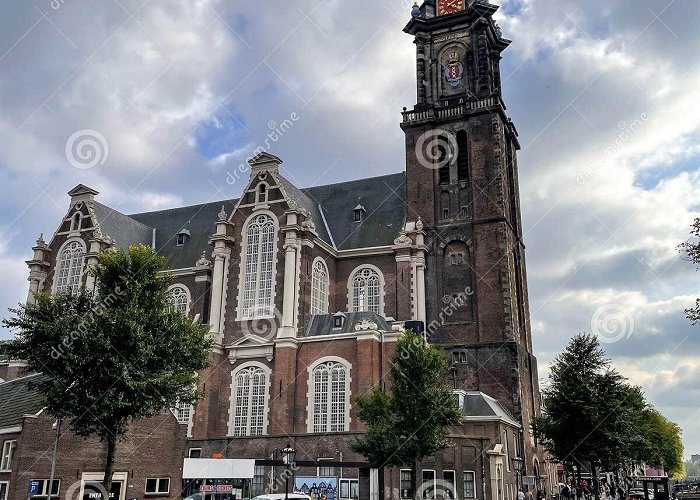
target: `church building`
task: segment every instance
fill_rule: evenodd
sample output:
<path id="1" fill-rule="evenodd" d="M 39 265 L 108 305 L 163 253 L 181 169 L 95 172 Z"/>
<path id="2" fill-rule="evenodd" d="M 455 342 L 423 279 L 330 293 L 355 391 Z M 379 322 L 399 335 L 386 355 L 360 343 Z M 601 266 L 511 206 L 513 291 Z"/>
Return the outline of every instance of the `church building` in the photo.
<path id="1" fill-rule="evenodd" d="M 503 105 L 499 67 L 502 53 L 510 44 L 492 18 L 498 7 L 485 0 L 427 0 L 415 6 L 404 30 L 416 46 L 416 105 L 403 109 L 400 125 L 405 134 L 405 169 L 397 158 L 397 173 L 321 186 L 296 186 L 281 172 L 282 158 L 262 150 L 249 160 L 249 181 L 237 198 L 185 207 L 126 215 L 101 203 L 97 190 L 81 184 L 69 191 L 69 208 L 50 239 L 37 241 L 29 267 L 29 303 L 37 290 L 54 293 L 95 287 L 87 272 L 102 251 L 137 244 L 152 245 L 167 261 L 172 306 L 209 325 L 215 340 L 209 368 L 200 373 L 201 401 L 176 408 L 156 421 L 134 422 L 128 439 L 134 448 L 159 451 L 140 462 L 137 454 L 116 457 L 122 498 L 180 498 L 199 492 L 212 499 L 247 498 L 266 492 L 285 492 L 283 449 L 295 450 L 291 488 L 318 493 L 323 482 L 328 500 L 438 498 L 516 500 L 518 487 L 551 492 L 552 467 L 530 429 L 540 407 L 537 366 L 532 346 L 517 169 L 518 134 Z M 411 491 L 409 470 L 385 469 L 382 475 L 350 448 L 350 441 L 363 431 L 354 398 L 375 385 L 384 386 L 397 338 L 408 328 L 424 332 L 430 343 L 444 347 L 451 367 L 446 377 L 465 414 L 462 423 L 451 430 L 452 446 L 419 465 L 417 491 Z M 0 476 L 12 498 L 24 498 L 30 481 L 48 478 L 50 455 L 27 462 L 27 453 L 36 453 L 36 435 L 52 444 L 51 418 L 41 416 L 41 404 L 25 389 L 34 417 L 19 416 L 8 425 L 15 433 L 0 432 L 0 441 L 13 441 L 13 455 Z M 74 440 L 72 451 L 61 447 L 58 454 L 59 495 L 75 480 L 100 479 L 100 464 L 74 461 L 82 446 Z M 221 464 L 240 469 L 239 477 L 222 477 Z M 0 383 L 0 401 L 5 390 L 22 379 Z M 158 432 L 161 440 L 138 444 Z M 13 469 L 12 460 L 32 465 Z M 29 437 L 21 428 L 35 428 Z"/>

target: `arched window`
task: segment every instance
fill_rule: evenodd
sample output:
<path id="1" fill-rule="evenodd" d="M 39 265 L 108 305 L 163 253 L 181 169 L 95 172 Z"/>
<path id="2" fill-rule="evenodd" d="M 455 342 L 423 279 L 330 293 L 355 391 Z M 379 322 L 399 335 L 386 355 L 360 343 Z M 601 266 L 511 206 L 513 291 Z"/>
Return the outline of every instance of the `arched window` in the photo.
<path id="1" fill-rule="evenodd" d="M 378 270 L 368 267 L 362 267 L 353 274 L 349 284 L 349 291 L 351 298 L 350 308 L 352 312 L 368 311 L 383 314 L 382 293 L 382 277 Z"/>
<path id="2" fill-rule="evenodd" d="M 348 430 L 349 400 L 349 383 L 348 368 L 343 364 L 337 361 L 328 361 L 320 364 L 314 368 L 311 374 L 312 404 L 312 425 L 311 429 L 312 433 L 341 432 Z"/>
<path id="3" fill-rule="evenodd" d="M 265 432 L 266 400 L 267 383 L 268 375 L 260 366 L 252 366 L 240 370 L 234 375 L 233 388 L 233 403 L 232 428 L 229 432 L 234 436 L 254 436 L 261 435 Z"/>
<path id="4" fill-rule="evenodd" d="M 274 257 L 276 241 L 275 226 L 272 217 L 266 214 L 260 214 L 251 219 L 247 226 L 245 237 L 245 256 L 242 262 L 243 269 L 241 303 L 242 307 L 241 314 L 242 318 L 254 318 L 264 316 L 269 316 L 273 314 L 273 293 Z"/>
<path id="5" fill-rule="evenodd" d="M 63 249 L 59 255 L 57 266 L 56 292 L 61 293 L 77 293 L 80 287 L 83 267 L 83 259 L 84 247 L 82 242 L 77 240 L 68 243 Z"/>
<path id="6" fill-rule="evenodd" d="M 174 285 L 169 290 L 169 298 L 170 306 L 173 310 L 178 311 L 184 314 L 188 314 L 189 310 L 189 293 L 187 289 L 183 286 L 179 285 Z"/>
<path id="7" fill-rule="evenodd" d="M 325 264 L 321 258 L 314 261 L 312 271 L 312 288 L 311 314 L 328 314 L 328 297 L 329 281 L 328 272 Z"/>

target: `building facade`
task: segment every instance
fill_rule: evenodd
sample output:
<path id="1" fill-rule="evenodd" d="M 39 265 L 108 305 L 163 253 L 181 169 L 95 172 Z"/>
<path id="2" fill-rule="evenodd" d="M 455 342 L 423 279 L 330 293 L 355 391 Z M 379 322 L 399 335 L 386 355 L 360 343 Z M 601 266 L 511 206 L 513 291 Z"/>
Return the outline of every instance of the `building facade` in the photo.
<path id="1" fill-rule="evenodd" d="M 554 475 L 529 427 L 540 406 L 536 360 L 532 351 L 516 160 L 517 134 L 502 102 L 499 69 L 500 54 L 509 44 L 492 18 L 497 7 L 482 0 L 428 0 L 415 8 L 405 30 L 416 44 L 417 102 L 411 111 L 404 108 L 401 126 L 406 136 L 406 167 L 398 174 L 301 189 L 284 177 L 280 158 L 261 150 L 250 161 L 250 177 L 239 198 L 174 209 L 127 215 L 99 203 L 97 191 L 81 184 L 69 192 L 69 208 L 49 242 L 39 239 L 29 264 L 29 303 L 36 291 L 63 292 L 96 285 L 87 273 L 101 251 L 137 244 L 151 245 L 164 256 L 172 279 L 171 305 L 209 326 L 216 341 L 208 368 L 199 374 L 203 398 L 195 406 L 175 408 L 167 425 L 177 421 L 186 437 L 179 446 L 173 437 L 173 458 L 255 459 L 255 469 L 242 496 L 279 489 L 280 450 L 290 445 L 296 450 L 295 477 L 336 477 L 335 498 L 432 498 L 437 495 L 490 500 L 514 500 L 518 487 L 549 489 L 547 482 Z M 348 444 L 362 429 L 353 398 L 375 385 L 384 386 L 395 344 L 405 327 L 424 329 L 430 342 L 445 348 L 451 364 L 448 379 L 465 413 L 463 423 L 452 430 L 453 447 L 422 463 L 418 475 L 421 491 L 411 491 L 406 470 L 386 470 L 381 477 Z M 206 478 L 187 477 L 188 461 L 168 474 L 171 491 L 182 483 L 189 494 L 206 484 Z M 164 477 L 118 457 L 115 471 L 140 478 Z"/>

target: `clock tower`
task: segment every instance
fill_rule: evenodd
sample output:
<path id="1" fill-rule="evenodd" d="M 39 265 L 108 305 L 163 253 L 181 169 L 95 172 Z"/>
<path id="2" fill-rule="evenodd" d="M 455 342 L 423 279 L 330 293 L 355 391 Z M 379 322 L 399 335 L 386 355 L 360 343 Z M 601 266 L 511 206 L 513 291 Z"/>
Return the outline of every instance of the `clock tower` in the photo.
<path id="1" fill-rule="evenodd" d="M 413 36 L 416 49 L 416 103 L 412 110 L 404 108 L 402 124 L 406 140 L 406 165 L 407 221 L 422 220 L 428 250 L 425 265 L 425 296 L 426 326 L 431 342 L 442 345 L 449 352 L 454 389 L 482 392 L 504 404 L 522 425 L 521 448 L 525 474 L 532 474 L 541 453 L 530 430 L 531 417 L 539 413 L 540 400 L 536 362 L 532 349 L 516 156 L 519 145 L 515 127 L 507 115 L 502 96 L 500 69 L 501 54 L 510 44 L 492 17 L 498 7 L 485 0 L 425 0 L 421 6 L 414 6 L 411 19 L 403 31 Z"/>

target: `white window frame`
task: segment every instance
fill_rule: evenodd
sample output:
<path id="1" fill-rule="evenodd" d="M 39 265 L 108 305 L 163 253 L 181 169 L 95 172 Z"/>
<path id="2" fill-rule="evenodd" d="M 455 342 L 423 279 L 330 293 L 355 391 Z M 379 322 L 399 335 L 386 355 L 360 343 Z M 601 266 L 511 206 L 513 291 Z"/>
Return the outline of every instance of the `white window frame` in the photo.
<path id="1" fill-rule="evenodd" d="M 442 484 L 443 492 L 443 496 L 446 489 L 446 484 L 449 483 L 452 487 L 450 492 L 452 496 L 450 500 L 457 500 L 457 488 L 456 483 L 457 479 L 456 474 L 456 470 L 448 469 L 442 470 L 442 476 L 443 486 Z M 445 473 L 451 473 L 453 480 L 448 482 L 445 477 Z M 445 496 L 445 500 L 449 500 L 446 498 Z"/>
<path id="2" fill-rule="evenodd" d="M 145 495 L 162 495 L 170 493 L 171 481 L 171 477 L 146 477 L 144 485 L 144 491 Z M 149 492 L 147 489 L 147 485 L 149 480 L 156 480 L 156 490 Z M 166 480 L 167 478 L 168 484 L 168 490 L 160 490 L 160 484 L 161 480 Z"/>
<path id="3" fill-rule="evenodd" d="M 316 475 L 318 477 L 335 477 L 335 466 L 324 466 L 318 465 L 323 462 L 333 461 L 333 458 L 323 457 L 317 457 L 317 468 Z M 334 470 L 332 474 L 321 474 L 321 469 L 330 469 Z"/>
<path id="4" fill-rule="evenodd" d="M 356 500 L 359 496 L 359 479 L 355 478 L 339 478 L 338 498 L 348 500 Z M 355 484 L 358 491 L 358 496 L 353 498 L 352 494 L 352 484 Z M 342 496 L 343 490 L 343 485 L 347 483 L 348 496 Z"/>
<path id="5" fill-rule="evenodd" d="M 508 430 L 504 428 L 503 450 L 505 455 L 504 459 L 506 466 L 506 471 L 509 472 L 511 471 L 510 464 L 509 444 L 508 441 Z"/>
<path id="6" fill-rule="evenodd" d="M 188 449 L 188 458 L 201 458 L 202 450 L 202 448 L 198 447 L 191 447 L 189 448 Z M 199 451 L 199 457 L 192 457 L 192 452 L 195 451 Z"/>
<path id="7" fill-rule="evenodd" d="M 256 362 L 248 362 L 241 365 L 231 372 L 231 389 L 229 405 L 229 412 L 228 435 L 238 437 L 267 435 L 271 378 L 271 369 L 262 363 Z M 249 371 L 253 372 L 258 370 L 262 372 L 265 377 L 263 389 L 262 427 L 260 433 L 252 434 L 252 419 L 253 405 L 251 399 L 253 392 L 253 386 L 250 385 L 247 393 L 248 403 L 246 407 L 245 422 L 245 433 L 241 434 L 237 431 L 236 416 L 236 410 L 238 406 L 238 392 L 237 377 L 244 371 Z"/>
<path id="8" fill-rule="evenodd" d="M 421 488 L 420 488 L 423 499 L 436 499 L 435 494 L 437 483 L 436 484 L 437 479 L 436 470 L 432 469 L 422 469 L 421 472 Z M 425 473 L 432 473 L 432 487 L 425 488 L 424 486 L 428 481 L 425 480 Z M 430 492 L 430 495 L 426 495 L 425 492 Z"/>
<path id="9" fill-rule="evenodd" d="M 384 304 L 385 286 L 385 282 L 384 275 L 378 267 L 370 264 L 364 264 L 357 267 L 351 272 L 347 282 L 348 304 L 348 312 L 369 311 L 375 312 L 381 316 L 384 316 L 385 302 Z M 355 307 L 355 281 L 359 274 L 369 270 L 378 275 L 378 295 L 377 299 L 378 305 L 378 310 L 372 311 L 369 306 L 363 307 L 359 306 Z M 369 287 L 366 283 L 363 288 L 366 294 L 369 291 Z M 365 298 L 366 302 L 368 302 L 368 298 Z"/>
<path id="10" fill-rule="evenodd" d="M 187 436 L 190 437 L 192 436 L 192 431 L 194 415 L 194 404 L 185 404 L 178 401 L 175 406 L 175 407 L 171 409 L 179 424 L 187 425 Z M 183 414 L 187 414 L 187 419 L 183 418 Z"/>
<path id="11" fill-rule="evenodd" d="M 177 283 L 170 286 L 167 290 L 168 296 L 168 300 L 171 308 L 175 308 L 175 310 L 180 310 L 184 314 L 189 315 L 190 310 L 191 306 L 191 296 L 189 288 L 185 284 Z M 174 294 L 176 290 L 182 290 L 186 301 L 185 306 L 185 310 L 178 309 L 178 304 L 175 300 Z"/>
<path id="12" fill-rule="evenodd" d="M 237 321 L 275 317 L 275 302 L 279 225 L 277 217 L 271 212 L 267 210 L 256 210 L 245 222 L 242 231 L 241 256 L 239 270 L 239 277 L 237 315 Z M 268 217 L 272 223 L 273 231 L 271 245 L 269 302 L 261 293 L 265 289 L 260 286 L 261 278 L 264 272 L 260 263 L 260 257 L 264 252 L 259 233 L 256 248 L 256 257 L 254 262 L 249 261 L 251 253 L 249 247 L 249 227 L 261 216 Z M 252 305 L 247 305 L 252 298 Z M 246 276 L 252 276 L 248 281 Z M 246 270 L 251 267 L 250 271 Z"/>
<path id="13" fill-rule="evenodd" d="M 411 492 L 409 489 L 409 495 L 407 496 L 403 496 L 404 494 L 404 489 L 401 485 L 402 481 L 401 476 L 404 472 L 408 473 L 409 477 L 409 484 L 410 482 L 411 469 L 400 469 L 399 474 L 399 495 L 402 500 L 406 500 L 413 499 L 415 492 Z"/>
<path id="14" fill-rule="evenodd" d="M 40 492 L 36 494 L 31 496 L 31 498 L 60 498 L 60 486 L 61 482 L 60 479 L 54 478 L 53 483 L 57 485 L 55 489 L 56 493 L 49 495 L 48 489 L 50 481 L 47 477 L 46 479 L 33 479 L 29 482 L 37 481 L 41 482 Z M 0 500 L 4 500 L 1 498 L 0 496 Z"/>
<path id="15" fill-rule="evenodd" d="M 54 281 L 52 289 L 53 293 L 66 292 L 65 289 L 59 290 L 60 287 L 71 287 L 73 293 L 79 292 L 82 285 L 82 279 L 85 269 L 85 260 L 86 246 L 84 241 L 79 238 L 70 238 L 64 242 L 57 253 L 54 268 Z M 73 272 L 66 277 L 67 284 L 59 286 L 59 281 L 61 273 L 63 269 L 62 257 L 65 251 L 67 251 L 69 246 L 71 246 L 76 242 L 81 248 L 81 255 L 77 273 Z M 68 262 L 68 273 L 72 268 L 72 262 Z"/>
<path id="16" fill-rule="evenodd" d="M 318 314 L 328 314 L 329 306 L 329 292 L 330 286 L 328 269 L 324 260 L 320 257 L 316 257 L 312 264 L 311 293 L 311 315 Z"/>
<path id="17" fill-rule="evenodd" d="M 257 184 L 255 188 L 255 204 L 264 204 L 268 203 L 270 185 L 266 182 L 262 181 Z M 264 185 L 264 191 L 260 189 Z"/>
<path id="18" fill-rule="evenodd" d="M 0 500 L 8 500 L 9 490 L 9 481 L 0 481 Z M 4 485 L 5 489 L 4 490 L 4 495 L 1 494 L 3 485 Z"/>
<path id="19" fill-rule="evenodd" d="M 475 471 L 471 470 L 464 470 L 463 473 L 463 493 L 464 499 L 470 499 L 477 498 L 477 490 L 476 475 Z M 466 485 L 469 483 L 465 480 L 467 474 L 471 474 L 472 480 L 470 481 L 473 486 L 472 491 L 473 489 L 473 495 L 468 497 Z"/>
<path id="20" fill-rule="evenodd" d="M 335 356 L 327 356 L 317 360 L 307 367 L 308 375 L 307 402 L 307 432 L 315 434 L 334 432 L 346 432 L 350 430 L 351 384 L 352 365 L 345 359 Z M 329 375 L 325 390 L 326 399 L 325 404 L 325 411 L 319 408 L 319 413 L 315 411 L 316 406 L 323 403 L 316 401 L 315 380 L 315 371 L 324 365 L 332 368 L 340 364 L 345 370 L 345 377 L 343 390 L 344 394 L 343 424 L 342 429 L 337 427 L 333 431 L 332 413 L 329 409 L 333 403 L 333 385 L 332 376 Z M 324 422 L 319 422 L 315 424 L 316 416 L 320 419 L 326 418 Z"/>
<path id="21" fill-rule="evenodd" d="M 2 451 L 0 458 L 0 472 L 10 472 L 12 465 L 12 460 L 16 449 L 17 439 L 9 439 L 4 441 L 3 440 Z"/>

